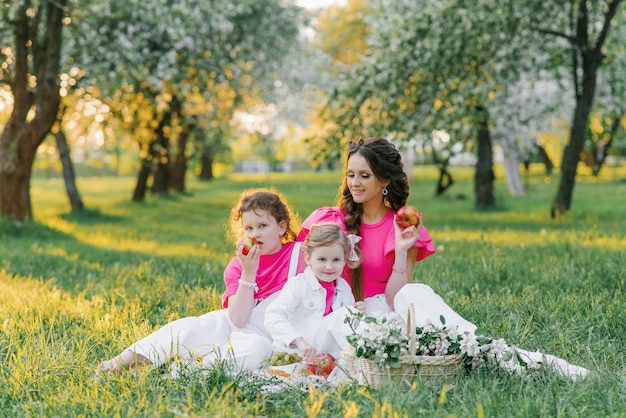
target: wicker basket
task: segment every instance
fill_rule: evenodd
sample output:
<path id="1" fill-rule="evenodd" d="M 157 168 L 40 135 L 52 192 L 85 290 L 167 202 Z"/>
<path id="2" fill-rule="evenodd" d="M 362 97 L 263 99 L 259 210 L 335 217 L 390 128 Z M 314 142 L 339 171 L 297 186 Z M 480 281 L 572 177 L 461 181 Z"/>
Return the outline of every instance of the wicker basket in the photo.
<path id="1" fill-rule="evenodd" d="M 364 383 L 374 388 L 380 387 L 382 383 L 386 382 L 395 383 L 405 383 L 410 386 L 415 376 L 417 376 L 421 379 L 438 378 L 442 378 L 448 380 L 455 375 L 457 367 L 461 364 L 461 359 L 457 354 L 452 355 L 434 356 L 404 355 L 400 357 L 401 366 L 398 368 L 382 368 L 376 363 L 368 359 L 363 358 L 359 358 L 360 373 Z M 414 326 L 414 306 L 410 303 L 407 315 L 407 333 L 410 337 L 409 344 L 409 353 L 415 353 L 416 345 L 416 338 Z"/>
<path id="2" fill-rule="evenodd" d="M 404 363 L 398 368 L 382 368 L 376 363 L 370 360 L 363 358 L 358 359 L 359 364 L 360 382 L 376 389 L 380 387 L 384 383 L 405 383 L 410 386 L 413 380 L 415 374 L 416 368 L 413 364 Z"/>

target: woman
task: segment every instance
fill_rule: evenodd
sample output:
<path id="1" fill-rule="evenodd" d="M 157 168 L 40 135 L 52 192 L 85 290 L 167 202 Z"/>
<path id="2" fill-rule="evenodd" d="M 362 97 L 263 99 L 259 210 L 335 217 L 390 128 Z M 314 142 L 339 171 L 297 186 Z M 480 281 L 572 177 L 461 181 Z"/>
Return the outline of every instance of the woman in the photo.
<path id="1" fill-rule="evenodd" d="M 372 138 L 349 143 L 345 160 L 345 173 L 339 192 L 339 207 L 326 207 L 316 210 L 303 222 L 301 231 L 298 236 L 299 241 L 304 240 L 312 224 L 327 221 L 339 223 L 347 233 L 361 236 L 359 244 L 363 260 L 360 267 L 344 275 L 352 286 L 356 299 L 365 301 L 367 312 L 380 311 L 395 311 L 403 321 L 407 317 L 409 303 L 414 303 L 416 325 L 422 326 L 429 322 L 442 326 L 439 317 L 444 316 L 447 326 L 458 326 L 460 331 L 475 332 L 476 326 L 462 317 L 446 304 L 429 286 L 411 282 L 415 262 L 424 259 L 435 252 L 430 235 L 424 227 L 421 215 L 418 225 L 403 229 L 395 222 L 397 210 L 406 204 L 409 194 L 409 185 L 400 154 L 394 145 L 384 138 Z M 559 373 L 573 377 L 583 376 L 589 373 L 586 369 L 568 364 L 564 360 L 534 352 L 516 349 L 528 363 L 548 362 Z M 520 370 L 520 365 L 514 361 L 502 365 L 506 368 Z"/>

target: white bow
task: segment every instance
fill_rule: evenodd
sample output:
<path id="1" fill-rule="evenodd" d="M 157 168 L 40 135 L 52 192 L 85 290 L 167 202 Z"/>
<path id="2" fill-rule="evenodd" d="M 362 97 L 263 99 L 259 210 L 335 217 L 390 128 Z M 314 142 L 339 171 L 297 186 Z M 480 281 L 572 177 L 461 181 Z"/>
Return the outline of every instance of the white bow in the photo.
<path id="1" fill-rule="evenodd" d="M 355 262 L 359 261 L 359 258 L 355 251 L 355 246 L 361 239 L 361 237 L 357 235 L 352 234 L 348 234 L 347 237 L 350 243 L 350 247 L 351 247 L 350 251 L 348 254 L 348 259 Z"/>

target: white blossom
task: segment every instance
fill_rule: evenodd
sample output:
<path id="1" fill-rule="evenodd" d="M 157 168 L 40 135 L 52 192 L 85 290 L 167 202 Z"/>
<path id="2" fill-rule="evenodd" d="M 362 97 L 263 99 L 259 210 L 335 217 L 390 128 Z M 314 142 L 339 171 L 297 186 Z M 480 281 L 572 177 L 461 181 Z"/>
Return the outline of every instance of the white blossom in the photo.
<path id="1" fill-rule="evenodd" d="M 435 324 L 428 322 L 422 327 L 417 327 L 414 337 L 415 341 L 415 352 L 409 354 L 421 356 L 434 356 L 457 355 L 465 365 L 473 369 L 499 363 L 511 349 L 504 339 L 494 339 L 468 332 L 461 332 L 456 326 L 450 327 Z M 386 368 L 401 366 L 400 357 L 408 352 L 410 342 L 410 338 L 401 322 L 394 313 L 376 313 L 366 316 L 359 312 L 353 312 L 351 317 L 346 319 L 355 333 L 347 337 L 348 341 L 355 349 L 356 356 L 369 359 Z"/>
<path id="2" fill-rule="evenodd" d="M 471 357 L 473 357 L 480 353 L 480 348 L 477 341 L 476 336 L 472 333 L 465 333 L 461 340 L 461 351 Z"/>

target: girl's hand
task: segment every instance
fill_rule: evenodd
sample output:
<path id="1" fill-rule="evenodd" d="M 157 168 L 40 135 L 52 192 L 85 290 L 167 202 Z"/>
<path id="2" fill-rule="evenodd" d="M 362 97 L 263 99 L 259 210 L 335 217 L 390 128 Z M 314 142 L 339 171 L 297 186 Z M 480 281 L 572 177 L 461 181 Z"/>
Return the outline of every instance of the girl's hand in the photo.
<path id="1" fill-rule="evenodd" d="M 310 344 L 305 340 L 303 338 L 299 337 L 292 342 L 301 353 L 302 359 L 303 357 L 303 362 L 308 363 L 314 363 L 317 353 L 317 351 L 314 346 Z"/>
<path id="2" fill-rule="evenodd" d="M 421 213 L 418 217 L 419 219 L 419 223 L 417 227 L 413 225 L 403 229 L 396 223 L 396 218 L 394 214 L 395 243 L 395 247 L 396 253 L 401 252 L 407 252 L 415 243 L 419 238 L 419 232 L 422 227 L 423 223 L 423 219 Z"/>
<path id="3" fill-rule="evenodd" d="M 260 254 L 260 248 L 256 245 L 252 246 L 247 255 L 243 255 L 244 246 L 241 239 L 237 246 L 236 255 L 242 267 L 242 276 L 247 273 L 253 277 L 255 277 L 259 266 Z"/>
<path id="4" fill-rule="evenodd" d="M 364 301 L 357 301 L 354 306 L 357 310 L 364 314 L 366 313 L 366 305 Z"/>

